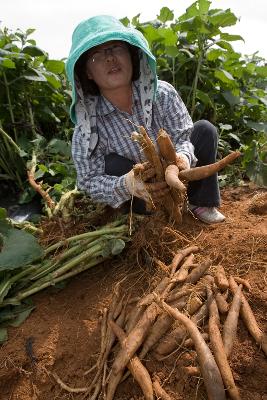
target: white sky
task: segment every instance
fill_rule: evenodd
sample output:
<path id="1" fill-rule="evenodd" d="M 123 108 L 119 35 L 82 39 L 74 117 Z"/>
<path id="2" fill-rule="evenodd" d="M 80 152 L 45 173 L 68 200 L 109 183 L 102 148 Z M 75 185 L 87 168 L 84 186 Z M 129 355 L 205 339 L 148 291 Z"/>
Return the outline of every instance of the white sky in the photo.
<path id="1" fill-rule="evenodd" d="M 176 18 L 185 12 L 186 8 L 192 4 L 194 0 L 75 0 L 71 1 L 65 0 L 0 0 L 0 14 L 1 28 L 5 26 L 13 30 L 17 28 L 24 30 L 28 28 L 35 28 L 36 30 L 31 37 L 36 40 L 38 46 L 49 53 L 50 59 L 60 59 L 67 56 L 71 45 L 71 36 L 74 29 L 80 21 L 99 14 L 108 14 L 120 18 L 127 16 L 130 20 L 135 14 L 141 13 L 140 21 L 145 21 L 155 19 L 161 8 L 166 6 L 173 10 Z M 233 42 L 235 49 L 243 54 L 251 54 L 259 50 L 259 55 L 267 59 L 267 31 L 266 27 L 267 15 L 267 0 L 212 0 L 212 8 L 231 9 L 240 20 L 234 27 L 226 28 L 226 32 L 239 34 L 244 38 L 245 44 L 241 41 Z"/>

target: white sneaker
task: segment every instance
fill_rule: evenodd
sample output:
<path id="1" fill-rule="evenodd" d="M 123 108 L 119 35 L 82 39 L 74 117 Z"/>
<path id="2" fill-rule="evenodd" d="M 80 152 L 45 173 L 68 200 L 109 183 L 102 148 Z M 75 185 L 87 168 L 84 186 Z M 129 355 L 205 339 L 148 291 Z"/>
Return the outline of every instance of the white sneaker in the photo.
<path id="1" fill-rule="evenodd" d="M 203 222 L 210 224 L 223 222 L 226 218 L 225 216 L 214 207 L 202 207 L 189 204 L 189 206 L 188 206 L 190 210 L 195 216 L 196 217 Z"/>

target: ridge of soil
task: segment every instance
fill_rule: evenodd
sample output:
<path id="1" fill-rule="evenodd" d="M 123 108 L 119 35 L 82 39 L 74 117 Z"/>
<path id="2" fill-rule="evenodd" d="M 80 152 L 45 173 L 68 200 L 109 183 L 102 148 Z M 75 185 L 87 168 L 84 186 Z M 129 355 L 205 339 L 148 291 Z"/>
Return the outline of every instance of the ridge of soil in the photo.
<path id="1" fill-rule="evenodd" d="M 149 263 L 143 264 L 140 259 L 123 254 L 118 259 L 103 264 L 79 275 L 70 281 L 63 290 L 51 288 L 34 296 L 35 309 L 26 321 L 18 328 L 9 328 L 9 340 L 0 347 L 0 400 L 29 400 L 84 399 L 84 394 L 69 393 L 63 390 L 47 371 L 52 371 L 71 387 L 87 387 L 95 373 L 84 376 L 84 372 L 90 369 L 96 362 L 100 347 L 100 328 L 99 319 L 101 311 L 110 304 L 113 286 L 123 277 L 127 276 L 124 286 L 137 295 L 142 295 L 144 290 L 153 283 L 155 270 Z M 253 197 L 260 192 L 254 187 L 247 186 L 238 188 L 228 188 L 223 190 L 221 211 L 228 217 L 225 223 L 208 226 L 190 216 L 186 217 L 182 226 L 178 228 L 181 235 L 180 247 L 184 247 L 190 241 L 199 246 L 199 257 L 204 258 L 210 257 L 215 265 L 222 264 L 227 273 L 248 279 L 252 287 L 252 293 L 245 292 L 260 327 L 267 335 L 267 224 L 266 211 L 260 212 L 253 202 Z M 240 391 L 242 400 L 267 400 L 267 359 L 247 331 L 240 319 L 237 336 L 230 362 L 235 381 Z M 151 353 L 147 355 L 145 365 L 151 373 L 156 372 L 165 382 L 164 387 L 174 400 L 205 400 L 206 396 L 201 379 L 183 376 L 181 367 L 191 362 L 180 350 L 162 362 L 156 361 Z M 137 384 L 130 377 L 119 386 L 115 396 L 115 400 L 139 400 L 144 399 Z"/>

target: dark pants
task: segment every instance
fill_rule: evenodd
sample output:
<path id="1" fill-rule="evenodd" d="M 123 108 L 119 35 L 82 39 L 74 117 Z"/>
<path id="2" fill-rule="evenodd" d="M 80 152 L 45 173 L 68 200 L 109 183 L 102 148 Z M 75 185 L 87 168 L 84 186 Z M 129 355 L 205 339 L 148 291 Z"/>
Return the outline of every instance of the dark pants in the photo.
<path id="1" fill-rule="evenodd" d="M 205 120 L 200 120 L 194 124 L 194 128 L 191 137 L 191 141 L 195 148 L 194 153 L 198 160 L 196 167 L 216 162 L 216 158 L 218 139 L 217 129 L 209 122 Z M 217 174 L 216 174 L 208 178 L 202 180 L 189 183 L 188 190 L 188 195 L 189 203 L 199 206 L 214 207 L 220 206 L 220 197 Z M 113 153 L 105 156 L 105 172 L 107 175 L 122 176 L 131 170 L 135 162 L 119 155 Z M 133 201 L 133 211 L 139 213 L 145 213 L 145 204 L 142 199 L 134 198 Z"/>

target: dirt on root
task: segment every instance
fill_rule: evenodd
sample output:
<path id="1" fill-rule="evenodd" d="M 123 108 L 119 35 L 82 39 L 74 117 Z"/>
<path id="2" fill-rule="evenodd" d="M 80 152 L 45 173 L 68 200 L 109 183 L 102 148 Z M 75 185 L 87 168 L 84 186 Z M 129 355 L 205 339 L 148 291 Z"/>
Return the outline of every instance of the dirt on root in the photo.
<path id="1" fill-rule="evenodd" d="M 257 212 L 255 198 L 262 190 L 250 186 L 223 190 L 221 211 L 227 216 L 227 220 L 221 224 L 209 226 L 198 221 L 190 215 L 186 216 L 182 226 L 177 229 L 176 240 L 171 236 L 169 227 L 153 223 L 152 217 L 146 217 L 140 230 L 135 237 L 135 242 L 129 245 L 127 254 L 123 253 L 118 259 L 105 263 L 74 278 L 61 291 L 51 288 L 34 296 L 35 309 L 26 321 L 18 328 L 9 328 L 9 340 L 0 348 L 0 400 L 27 400 L 84 399 L 84 394 L 65 391 L 48 372 L 58 375 L 69 386 L 79 388 L 88 386 L 95 372 L 84 375 L 96 362 L 100 349 L 100 326 L 99 319 L 103 308 L 109 306 L 112 296 L 112 289 L 119 280 L 126 276 L 123 286 L 134 295 L 142 295 L 153 282 L 158 274 L 155 264 L 151 262 L 153 257 L 168 263 L 176 251 L 190 243 L 198 245 L 200 249 L 196 256 L 200 260 L 210 257 L 215 265 L 222 264 L 227 273 L 248 279 L 252 287 L 251 293 L 246 292 L 246 296 L 262 330 L 267 334 L 267 223 L 266 212 Z M 267 400 L 267 358 L 239 320 L 238 332 L 230 362 L 235 381 L 240 391 L 242 400 Z M 153 358 L 153 354 L 149 352 L 144 363 L 151 374 L 157 373 L 165 389 L 174 400 L 203 400 L 207 398 L 202 379 L 197 377 L 189 377 L 183 374 L 181 367 L 192 364 L 192 355 L 179 350 L 171 356 L 160 362 Z M 140 400 L 144 398 L 137 384 L 130 377 L 119 385 L 115 396 L 115 400 Z"/>

